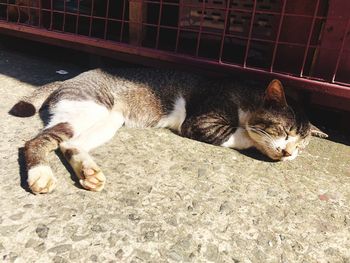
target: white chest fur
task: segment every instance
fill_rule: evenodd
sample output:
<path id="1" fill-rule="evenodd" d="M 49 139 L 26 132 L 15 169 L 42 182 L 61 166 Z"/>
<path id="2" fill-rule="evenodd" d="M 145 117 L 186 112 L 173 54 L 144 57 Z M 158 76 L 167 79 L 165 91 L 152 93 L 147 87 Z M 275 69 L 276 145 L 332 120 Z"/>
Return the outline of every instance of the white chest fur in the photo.
<path id="1" fill-rule="evenodd" d="M 180 131 L 181 126 L 184 121 L 186 117 L 186 103 L 183 97 L 179 97 L 174 103 L 174 107 L 171 113 L 164 117 L 160 119 L 160 120 L 156 126 L 158 128 L 169 128 L 173 130 Z"/>
<path id="2" fill-rule="evenodd" d="M 239 123 L 241 127 L 245 127 L 251 115 L 252 114 L 248 111 L 243 111 L 243 110 L 239 108 L 238 110 L 239 122 Z"/>
<path id="3" fill-rule="evenodd" d="M 253 142 L 250 138 L 247 132 L 244 128 L 250 116 L 250 112 L 239 109 L 238 111 L 239 117 L 239 125 L 240 125 L 234 133 L 230 135 L 229 139 L 221 145 L 221 146 L 240 150 L 249 148 L 253 146 Z"/>
<path id="4" fill-rule="evenodd" d="M 220 146 L 231 148 L 232 148 L 240 150 L 249 148 L 253 146 L 253 143 L 246 131 L 246 130 L 240 127 L 229 137 L 229 139 Z"/>

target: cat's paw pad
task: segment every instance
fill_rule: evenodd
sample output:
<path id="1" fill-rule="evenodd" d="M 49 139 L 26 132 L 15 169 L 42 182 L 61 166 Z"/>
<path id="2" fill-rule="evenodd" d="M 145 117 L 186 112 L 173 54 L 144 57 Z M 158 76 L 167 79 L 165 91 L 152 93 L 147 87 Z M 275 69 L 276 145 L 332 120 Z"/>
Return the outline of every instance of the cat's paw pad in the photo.
<path id="1" fill-rule="evenodd" d="M 44 165 L 40 165 L 29 169 L 28 173 L 28 177 L 27 181 L 29 186 L 31 190 L 34 194 L 47 193 L 51 192 L 55 187 L 56 185 L 56 180 L 50 167 Z"/>
<path id="2" fill-rule="evenodd" d="M 93 166 L 86 164 L 83 163 L 82 167 L 81 174 L 82 179 L 79 180 L 80 183 L 84 188 L 89 190 L 98 192 L 103 190 L 106 179 L 104 175 L 101 170 L 97 166 Z"/>

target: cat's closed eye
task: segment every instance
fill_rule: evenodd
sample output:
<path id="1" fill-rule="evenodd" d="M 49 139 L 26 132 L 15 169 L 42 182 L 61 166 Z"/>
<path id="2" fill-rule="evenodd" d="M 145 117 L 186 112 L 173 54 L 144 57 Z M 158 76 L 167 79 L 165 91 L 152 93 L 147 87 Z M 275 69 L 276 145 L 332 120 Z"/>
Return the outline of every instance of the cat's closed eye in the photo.
<path id="1" fill-rule="evenodd" d="M 283 128 L 285 137 L 285 140 L 288 140 L 289 138 L 289 131 L 285 128 Z"/>
<path id="2" fill-rule="evenodd" d="M 273 124 L 268 130 L 267 128 L 267 132 L 271 135 L 275 137 L 282 138 L 280 139 L 285 138 L 287 140 L 289 137 L 289 133 L 287 129 L 282 125 L 278 124 Z"/>

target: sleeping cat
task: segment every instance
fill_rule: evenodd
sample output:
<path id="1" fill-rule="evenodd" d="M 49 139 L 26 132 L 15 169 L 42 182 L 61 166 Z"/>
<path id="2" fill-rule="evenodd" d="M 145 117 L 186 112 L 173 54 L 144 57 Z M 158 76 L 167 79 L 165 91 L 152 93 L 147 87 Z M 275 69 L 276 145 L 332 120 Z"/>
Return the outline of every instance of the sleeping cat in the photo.
<path id="1" fill-rule="evenodd" d="M 28 184 L 33 193 L 49 193 L 55 188 L 56 180 L 47 161 L 47 155 L 58 147 L 72 167 L 84 188 L 94 191 L 102 191 L 106 179 L 100 168 L 89 155 L 89 151 L 111 139 L 119 128 L 123 126 L 140 128 L 147 127 L 168 128 L 185 137 L 212 144 L 241 150 L 253 147 L 274 160 L 292 160 L 298 155 L 298 151 L 306 146 L 311 135 L 328 136 L 311 125 L 303 113 L 296 107 L 291 107 L 287 104 L 282 84 L 277 80 L 273 80 L 266 89 L 229 80 L 217 81 L 182 72 L 142 68 L 144 69 L 95 70 L 89 71 L 69 80 L 48 84 L 36 90 L 32 95 L 21 100 L 10 111 L 13 115 L 25 117 L 34 115 L 37 109 L 41 107 L 41 112 L 48 112 L 50 116 L 43 130 L 35 137 L 26 143 L 24 149 L 28 175 Z"/>

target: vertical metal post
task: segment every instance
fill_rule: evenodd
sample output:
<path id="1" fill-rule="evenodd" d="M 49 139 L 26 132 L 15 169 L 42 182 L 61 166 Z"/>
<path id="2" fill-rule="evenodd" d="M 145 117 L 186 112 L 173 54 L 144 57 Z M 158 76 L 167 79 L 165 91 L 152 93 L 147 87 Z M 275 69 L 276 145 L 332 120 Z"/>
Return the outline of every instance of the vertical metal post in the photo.
<path id="1" fill-rule="evenodd" d="M 51 0 L 50 5 L 50 24 L 49 29 L 52 30 L 53 26 L 53 0 Z"/>
<path id="2" fill-rule="evenodd" d="M 175 52 L 178 52 L 178 48 L 180 36 L 180 28 L 182 13 L 182 9 L 184 8 L 183 5 L 183 1 L 185 0 L 179 0 L 179 13 L 178 17 L 177 34 L 175 48 Z"/>
<path id="3" fill-rule="evenodd" d="M 146 13 L 147 5 L 142 1 L 144 0 L 130 0 L 129 3 L 129 43 L 138 46 L 142 44 L 143 38 L 143 20 L 146 15 Z"/>
<path id="4" fill-rule="evenodd" d="M 350 18 L 348 18 L 347 24 L 345 28 L 345 31 L 343 35 L 342 42 L 340 50 L 338 54 L 337 60 L 334 72 L 333 73 L 332 79 L 332 83 L 334 83 L 338 70 L 340 62 L 344 48 L 350 26 Z"/>
<path id="5" fill-rule="evenodd" d="M 78 34 L 79 26 L 80 9 L 80 0 L 76 1 L 78 2 L 77 5 L 77 12 L 76 23 L 75 34 Z"/>
<path id="6" fill-rule="evenodd" d="M 303 75 L 305 65 L 307 57 L 307 56 L 309 49 L 314 27 L 317 14 L 319 6 L 320 0 L 317 0 L 316 6 L 314 12 L 311 26 L 310 30 L 306 47 L 303 59 L 303 61 L 299 76 L 302 77 Z"/>
<path id="7" fill-rule="evenodd" d="M 62 30 L 63 31 L 65 31 L 65 27 L 66 17 L 66 1 L 64 1 L 63 11 L 64 9 L 63 15 Z"/>
<path id="8" fill-rule="evenodd" d="M 257 0 L 254 0 L 253 11 L 252 13 L 250 26 L 248 38 L 245 54 L 244 59 L 243 67 L 246 68 L 246 65 L 249 51 L 251 40 L 253 27 L 254 23 L 255 15 L 257 4 Z"/>
<path id="9" fill-rule="evenodd" d="M 104 33 L 104 39 L 108 38 L 107 37 L 107 33 L 108 21 L 109 5 L 109 0 L 107 0 L 106 13 L 105 18 Z"/>
<path id="10" fill-rule="evenodd" d="M 89 37 L 91 37 L 92 31 L 93 18 L 94 6 L 94 0 L 92 0 L 91 5 L 91 10 L 89 18 Z"/>
<path id="11" fill-rule="evenodd" d="M 119 42 L 122 42 L 122 38 L 124 33 L 125 15 L 125 12 L 126 0 L 122 0 L 123 2 L 122 16 L 121 27 L 120 37 Z M 129 24 L 130 26 L 130 23 Z"/>
<path id="12" fill-rule="evenodd" d="M 201 16 L 199 29 L 197 42 L 196 47 L 196 53 L 195 51 L 196 58 L 198 56 L 200 44 L 202 30 L 202 26 L 204 18 L 204 13 L 206 4 L 206 0 L 202 0 L 202 3 Z"/>
<path id="13" fill-rule="evenodd" d="M 278 28 L 278 32 L 277 33 L 275 42 L 273 52 L 270 68 L 270 72 L 273 72 L 274 65 L 276 57 L 277 50 L 280 37 L 280 35 L 284 18 L 285 14 L 285 12 L 286 4 L 287 0 L 283 0 L 283 3 L 281 15 Z"/>
<path id="14" fill-rule="evenodd" d="M 225 12 L 225 16 L 223 32 L 220 45 L 219 58 L 219 63 L 223 62 L 222 61 L 223 48 L 224 46 L 225 38 L 228 22 L 228 18 L 230 11 L 230 0 L 227 0 L 226 8 Z"/>
<path id="15" fill-rule="evenodd" d="M 160 5 L 159 14 L 157 28 L 156 43 L 156 49 L 158 49 L 159 43 L 160 26 L 161 22 L 162 10 L 163 4 L 163 0 L 160 0 Z"/>

